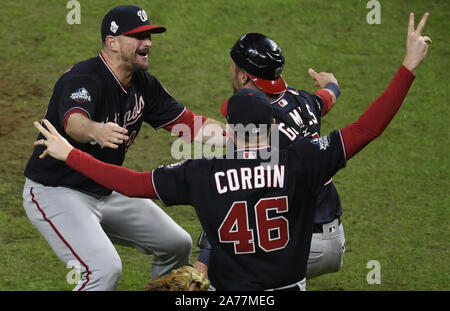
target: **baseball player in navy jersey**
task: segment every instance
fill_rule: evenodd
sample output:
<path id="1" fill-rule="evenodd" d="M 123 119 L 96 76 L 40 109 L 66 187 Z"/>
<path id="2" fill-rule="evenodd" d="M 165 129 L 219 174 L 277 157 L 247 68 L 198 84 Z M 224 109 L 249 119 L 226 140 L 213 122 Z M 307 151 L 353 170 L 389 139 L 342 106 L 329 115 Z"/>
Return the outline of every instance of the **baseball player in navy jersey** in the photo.
<path id="1" fill-rule="evenodd" d="M 135 6 L 117 6 L 105 15 L 101 27 L 102 49 L 98 56 L 76 64 L 59 78 L 56 84 L 44 118 L 50 120 L 64 137 L 77 148 L 107 163 L 122 165 L 127 152 L 139 133 L 143 121 L 157 129 L 163 128 L 170 131 L 175 125 L 184 124 L 191 132 L 182 134 L 184 139 L 207 141 L 209 136 L 200 135 L 204 126 L 210 124 L 225 125 L 210 119 L 196 115 L 173 98 L 157 79 L 147 71 L 152 43 L 151 34 L 164 32 L 166 27 L 151 25 L 145 10 Z M 28 162 L 25 171 L 26 180 L 23 193 L 23 204 L 29 219 L 42 234 L 58 257 L 65 263 L 77 263 L 82 277 L 74 290 L 114 290 L 118 285 L 122 269 L 121 260 L 112 242 L 135 247 L 146 254 L 154 254 L 151 275 L 155 278 L 188 263 L 192 244 L 191 237 L 154 203 L 147 199 L 130 198 L 106 188 L 69 167 L 62 162 L 49 157 L 43 160 L 39 159 L 40 150 L 35 150 Z"/>
<path id="2" fill-rule="evenodd" d="M 133 197 L 157 198 L 166 205 L 193 205 L 211 244 L 210 266 L 208 272 L 211 284 L 218 290 L 305 290 L 305 279 L 311 239 L 313 232 L 317 194 L 326 182 L 356 154 L 374 139 L 382 134 L 400 107 L 415 77 L 414 72 L 426 55 L 430 38 L 421 34 L 429 13 L 425 14 L 415 31 L 414 28 L 414 14 L 410 14 L 405 59 L 386 90 L 370 105 L 357 121 L 325 136 L 295 141 L 286 148 L 272 150 L 269 143 L 271 131 L 263 131 L 274 124 L 273 108 L 265 93 L 259 90 L 245 88 L 238 91 L 230 98 L 227 108 L 227 120 L 231 125 L 252 125 L 252 130 L 245 133 L 234 132 L 234 159 L 222 158 L 188 160 L 140 173 L 119 166 L 101 162 L 90 155 L 72 146 L 58 132 L 48 120 L 44 120 L 45 128 L 37 122 L 33 123 L 45 137 L 33 143 L 42 157 L 50 155 L 106 187 Z M 261 160 L 267 156 L 266 151 L 278 160 L 274 161 Z M 248 144 L 254 134 L 259 144 L 252 146 Z"/>
<path id="3" fill-rule="evenodd" d="M 309 73 L 315 80 L 315 85 L 322 87 L 313 94 L 287 86 L 282 74 L 285 62 L 283 52 L 276 42 L 261 33 L 248 33 L 238 39 L 230 51 L 231 60 L 230 73 L 234 92 L 244 88 L 259 89 L 266 93 L 272 104 L 275 119 L 280 133 L 279 142 L 281 148 L 285 147 L 299 139 L 306 138 L 316 138 L 320 136 L 321 119 L 332 107 L 340 93 L 337 81 L 331 73 L 317 73 L 310 68 Z M 340 220 L 342 209 L 340 199 L 332 180 L 330 178 L 317 195 L 315 221 L 307 272 L 307 279 L 327 273 L 338 271 L 342 267 L 345 239 L 343 226 Z M 209 244 L 203 231 L 198 244 L 201 249 L 199 259 L 194 265 L 199 270 L 206 273 L 210 255 Z M 227 107 L 227 100 L 221 107 L 222 114 L 226 117 Z"/>

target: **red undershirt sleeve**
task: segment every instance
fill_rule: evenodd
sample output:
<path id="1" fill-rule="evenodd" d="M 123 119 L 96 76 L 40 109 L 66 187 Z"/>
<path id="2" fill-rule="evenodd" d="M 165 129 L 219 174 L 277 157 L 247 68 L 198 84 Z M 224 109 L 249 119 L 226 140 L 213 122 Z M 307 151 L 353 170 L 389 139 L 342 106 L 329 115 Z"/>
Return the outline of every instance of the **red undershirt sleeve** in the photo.
<path id="1" fill-rule="evenodd" d="M 380 136 L 398 111 L 415 77 L 403 64 L 399 69 L 389 85 L 382 95 L 377 98 L 366 110 L 357 121 L 341 129 L 347 158 L 349 159 L 365 147 L 369 143 L 376 138 Z"/>
<path id="2" fill-rule="evenodd" d="M 74 148 L 69 154 L 66 161 L 67 165 L 105 187 L 129 197 L 134 197 L 158 199 L 153 186 L 152 179 L 152 171 L 144 172 L 137 172 L 127 168 L 111 164 L 106 163 L 96 159 L 92 156 L 78 149 Z"/>
<path id="3" fill-rule="evenodd" d="M 182 139 L 188 142 L 192 142 L 194 138 L 197 134 L 201 128 L 203 124 L 207 119 L 206 117 L 199 115 L 194 113 L 188 109 L 186 109 L 182 116 L 172 123 L 164 127 L 165 130 L 171 131 Z M 183 125 L 179 127 L 174 127 L 177 125 Z"/>
<path id="4" fill-rule="evenodd" d="M 330 93 L 327 90 L 323 89 L 319 89 L 319 90 L 314 93 L 314 94 L 318 96 L 322 99 L 323 105 L 322 112 L 322 116 L 324 116 L 331 110 L 332 106 L 332 97 Z"/>

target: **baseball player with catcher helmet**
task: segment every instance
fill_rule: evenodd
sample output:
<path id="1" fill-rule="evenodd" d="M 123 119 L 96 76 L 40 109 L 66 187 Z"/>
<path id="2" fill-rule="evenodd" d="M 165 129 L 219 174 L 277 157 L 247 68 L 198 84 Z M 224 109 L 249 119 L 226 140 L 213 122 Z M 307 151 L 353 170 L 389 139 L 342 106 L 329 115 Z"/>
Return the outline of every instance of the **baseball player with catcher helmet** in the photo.
<path id="1" fill-rule="evenodd" d="M 151 25 L 145 10 L 135 6 L 118 6 L 109 11 L 104 17 L 101 27 L 102 49 L 98 56 L 78 63 L 62 75 L 56 84 L 44 118 L 50 120 L 64 137 L 77 148 L 107 163 L 122 165 L 126 154 L 139 132 L 143 121 L 156 129 L 163 128 L 170 131 L 176 124 L 183 124 L 191 130 L 189 135 L 182 133 L 185 138 L 205 141 L 210 139 L 201 133 L 206 124 L 215 124 L 224 127 L 221 123 L 195 114 L 174 99 L 171 95 L 153 75 L 147 72 L 150 50 L 152 46 L 151 34 L 166 32 L 166 27 Z M 189 234 L 174 222 L 166 213 L 149 199 L 130 198 L 108 189 L 74 170 L 63 163 L 49 157 L 43 160 L 39 159 L 40 150 L 35 150 L 28 162 L 25 171 L 26 181 L 23 193 L 23 204 L 29 219 L 42 234 L 58 257 L 66 264 L 73 260 L 81 266 L 82 279 L 73 290 L 112 290 L 117 287 L 122 271 L 121 260 L 112 242 L 134 247 L 146 254 L 154 254 L 151 275 L 157 277 L 188 263 L 192 245 L 192 240 Z"/>
<path id="2" fill-rule="evenodd" d="M 340 93 L 337 81 L 331 73 L 316 73 L 313 69 L 308 70 L 310 74 L 316 81 L 316 85 L 323 87 L 314 94 L 288 87 L 282 76 L 285 60 L 283 52 L 277 43 L 263 34 L 255 33 L 248 33 L 238 39 L 230 51 L 231 60 L 230 73 L 234 92 L 244 88 L 259 89 L 267 94 L 274 110 L 274 116 L 280 132 L 279 142 L 281 148 L 286 147 L 299 139 L 308 138 L 316 138 L 320 136 L 321 119 L 332 107 Z M 338 271 L 342 267 L 345 241 L 343 226 L 340 219 L 342 212 L 340 198 L 331 179 L 326 182 L 317 195 L 315 215 L 315 221 L 306 277 L 309 279 L 324 274 Z M 203 231 L 198 243 L 201 249 L 198 261 L 194 265 L 199 271 L 206 272 L 210 255 L 209 244 Z M 221 107 L 222 114 L 226 117 L 228 100 Z"/>
<path id="3" fill-rule="evenodd" d="M 356 122 L 318 138 L 298 140 L 284 149 L 270 148 L 271 132 L 266 129 L 274 123 L 273 107 L 264 92 L 254 89 L 241 89 L 230 98 L 227 109 L 227 121 L 233 125 L 235 148 L 233 159 L 223 158 L 188 160 L 140 173 L 119 166 L 101 162 L 87 153 L 73 147 L 58 132 L 48 120 L 44 120 L 45 128 L 37 122 L 33 123 L 46 138 L 34 142 L 42 156 L 49 155 L 66 162 L 68 166 L 91 178 L 106 187 L 133 197 L 157 198 L 166 205 L 193 205 L 211 244 L 211 264 L 208 272 L 212 285 L 218 290 L 305 290 L 305 277 L 315 216 L 316 196 L 325 183 L 355 155 L 369 143 L 381 135 L 399 109 L 415 77 L 414 72 L 426 55 L 430 38 L 421 34 L 429 13 L 425 14 L 415 31 L 414 28 L 414 14 L 410 14 L 405 60 L 387 88 L 367 109 Z M 257 137 L 257 145 L 248 144 Z M 244 128 L 245 135 L 237 129 Z"/>

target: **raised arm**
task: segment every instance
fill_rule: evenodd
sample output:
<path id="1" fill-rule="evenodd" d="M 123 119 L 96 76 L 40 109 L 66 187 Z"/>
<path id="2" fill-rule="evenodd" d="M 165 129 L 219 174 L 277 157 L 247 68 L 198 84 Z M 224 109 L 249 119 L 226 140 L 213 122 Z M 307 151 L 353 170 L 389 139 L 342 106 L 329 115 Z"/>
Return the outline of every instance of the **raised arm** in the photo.
<path id="1" fill-rule="evenodd" d="M 428 36 L 422 36 L 422 31 L 430 13 L 426 13 L 422 18 L 416 30 L 414 30 L 414 14 L 410 13 L 408 32 L 406 46 L 406 54 L 402 65 L 388 87 L 382 95 L 375 100 L 357 121 L 345 127 L 341 130 L 344 142 L 347 160 L 349 159 L 362 149 L 375 138 L 381 135 L 384 130 L 393 118 L 400 107 L 415 77 L 414 72 L 425 57 L 426 56 L 428 47 L 427 42 L 432 42 Z"/>

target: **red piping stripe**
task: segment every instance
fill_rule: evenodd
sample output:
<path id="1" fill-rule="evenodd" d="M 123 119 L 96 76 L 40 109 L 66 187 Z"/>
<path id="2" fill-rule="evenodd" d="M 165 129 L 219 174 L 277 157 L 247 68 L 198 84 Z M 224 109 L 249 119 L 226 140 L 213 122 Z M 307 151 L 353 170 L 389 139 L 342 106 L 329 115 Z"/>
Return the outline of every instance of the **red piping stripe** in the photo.
<path id="1" fill-rule="evenodd" d="M 122 90 L 125 94 L 128 94 L 127 89 L 126 91 L 124 87 L 114 72 L 109 66 L 106 61 L 101 54 L 100 52 L 99 55 L 99 56 L 102 61 L 107 68 L 110 72 Z"/>
<path id="2" fill-rule="evenodd" d="M 81 259 L 78 255 L 64 238 L 54 225 L 47 217 L 45 213 L 40 207 L 39 203 L 35 200 L 35 197 L 33 193 L 33 187 L 30 188 L 30 193 L 32 197 L 32 200 L 36 205 L 38 209 L 43 216 L 44 220 L 48 222 L 52 228 L 63 242 L 70 250 L 72 253 L 76 258 L 85 268 L 87 273 L 86 277 L 86 281 L 84 283 L 78 290 L 79 291 L 83 290 L 88 283 L 89 283 L 90 279 L 89 277 L 91 273 L 87 264 L 83 261 Z"/>
<path id="3" fill-rule="evenodd" d="M 331 178 L 323 185 L 325 186 L 332 182 L 332 178 Z"/>
<path id="4" fill-rule="evenodd" d="M 341 129 L 339 129 L 339 137 L 340 135 L 341 144 L 342 146 L 345 159 L 346 162 L 347 160 L 347 156 L 345 144 L 342 133 Z"/>

